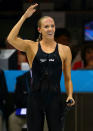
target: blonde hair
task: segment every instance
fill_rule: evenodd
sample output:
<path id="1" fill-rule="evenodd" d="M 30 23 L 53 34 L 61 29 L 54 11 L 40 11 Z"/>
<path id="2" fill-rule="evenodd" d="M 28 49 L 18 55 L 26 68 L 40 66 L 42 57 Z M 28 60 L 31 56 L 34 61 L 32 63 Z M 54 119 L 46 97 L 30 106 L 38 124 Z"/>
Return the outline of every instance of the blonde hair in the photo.
<path id="1" fill-rule="evenodd" d="M 54 20 L 52 17 L 48 16 L 44 16 L 39 19 L 37 24 L 39 28 L 41 28 L 42 20 L 48 18 L 50 18 Z M 39 35 L 37 39 L 37 42 L 40 42 L 42 39 L 42 34 L 40 32 Z"/>
<path id="2" fill-rule="evenodd" d="M 41 27 L 42 21 L 43 19 L 50 18 L 54 20 L 52 17 L 48 16 L 45 16 L 41 17 L 38 21 L 38 25 L 37 23 L 38 27 Z"/>

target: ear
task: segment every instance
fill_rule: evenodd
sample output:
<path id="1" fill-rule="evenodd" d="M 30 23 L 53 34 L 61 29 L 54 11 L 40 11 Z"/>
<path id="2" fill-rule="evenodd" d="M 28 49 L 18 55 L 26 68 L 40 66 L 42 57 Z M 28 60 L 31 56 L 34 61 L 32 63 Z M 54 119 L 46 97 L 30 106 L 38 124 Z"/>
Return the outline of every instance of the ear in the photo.
<path id="1" fill-rule="evenodd" d="M 38 27 L 38 32 L 41 33 L 40 27 Z"/>

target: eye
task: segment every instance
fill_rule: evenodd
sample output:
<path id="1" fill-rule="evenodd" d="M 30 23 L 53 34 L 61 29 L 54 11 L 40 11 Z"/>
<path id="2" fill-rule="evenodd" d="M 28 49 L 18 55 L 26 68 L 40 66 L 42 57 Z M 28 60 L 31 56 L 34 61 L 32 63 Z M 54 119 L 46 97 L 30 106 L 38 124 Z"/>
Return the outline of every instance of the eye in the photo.
<path id="1" fill-rule="evenodd" d="M 45 28 L 48 28 L 50 26 L 46 25 Z"/>
<path id="2" fill-rule="evenodd" d="M 50 26 L 52 27 L 52 28 L 56 26 L 54 24 Z"/>

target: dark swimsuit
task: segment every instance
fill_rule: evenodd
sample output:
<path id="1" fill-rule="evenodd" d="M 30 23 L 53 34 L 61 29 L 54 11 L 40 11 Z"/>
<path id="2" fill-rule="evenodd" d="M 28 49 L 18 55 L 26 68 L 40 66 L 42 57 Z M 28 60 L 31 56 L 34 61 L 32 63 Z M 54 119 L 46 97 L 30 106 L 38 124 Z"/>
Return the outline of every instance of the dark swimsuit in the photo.
<path id="1" fill-rule="evenodd" d="M 56 46 L 55 50 L 51 53 L 45 53 L 42 49 L 40 44 L 38 44 L 38 50 L 36 55 L 33 61 L 32 66 L 32 76 L 30 92 L 28 99 L 28 115 L 27 119 L 28 127 L 28 131 L 43 131 L 44 120 L 44 116 L 46 115 L 49 131 L 61 131 L 62 125 L 61 121 L 62 109 L 62 101 L 60 96 L 62 96 L 60 90 L 60 83 L 62 72 L 62 63 L 61 59 L 59 55 L 58 48 L 58 44 L 56 44 Z"/>

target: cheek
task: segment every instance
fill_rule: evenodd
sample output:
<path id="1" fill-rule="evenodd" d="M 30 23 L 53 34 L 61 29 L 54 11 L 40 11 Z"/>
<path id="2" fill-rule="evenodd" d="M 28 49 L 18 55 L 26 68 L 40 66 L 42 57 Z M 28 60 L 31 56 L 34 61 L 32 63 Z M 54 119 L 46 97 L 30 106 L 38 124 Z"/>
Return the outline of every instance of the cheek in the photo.
<path id="1" fill-rule="evenodd" d="M 42 32 L 45 33 L 47 32 L 47 29 L 43 29 Z"/>
<path id="2" fill-rule="evenodd" d="M 47 31 L 46 30 L 42 30 L 41 34 L 44 35 L 45 35 Z"/>
<path id="3" fill-rule="evenodd" d="M 55 28 L 53 29 L 54 31 L 55 33 Z"/>

